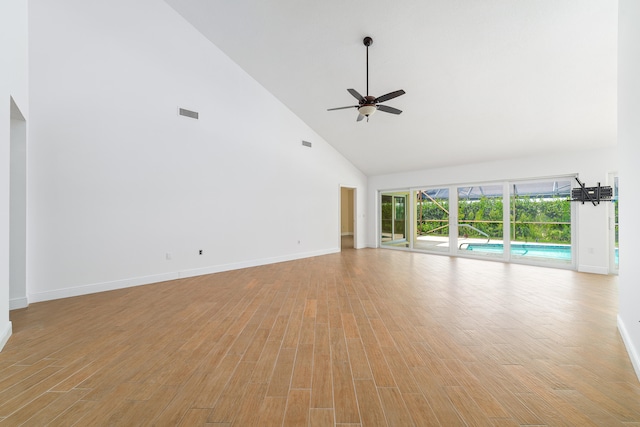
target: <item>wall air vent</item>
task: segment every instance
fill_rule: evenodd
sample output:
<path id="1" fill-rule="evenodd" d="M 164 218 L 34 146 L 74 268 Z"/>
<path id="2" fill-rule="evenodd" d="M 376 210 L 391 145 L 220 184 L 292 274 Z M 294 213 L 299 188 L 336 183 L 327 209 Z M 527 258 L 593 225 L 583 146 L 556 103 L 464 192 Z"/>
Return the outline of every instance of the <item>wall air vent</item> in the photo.
<path id="1" fill-rule="evenodd" d="M 199 117 L 199 113 L 194 111 L 188 110 L 183 108 L 179 108 L 179 115 L 195 119 L 197 120 Z"/>
<path id="2" fill-rule="evenodd" d="M 310 148 L 312 147 L 312 143 L 307 141 L 304 141 L 303 139 L 302 144 L 304 146 Z"/>

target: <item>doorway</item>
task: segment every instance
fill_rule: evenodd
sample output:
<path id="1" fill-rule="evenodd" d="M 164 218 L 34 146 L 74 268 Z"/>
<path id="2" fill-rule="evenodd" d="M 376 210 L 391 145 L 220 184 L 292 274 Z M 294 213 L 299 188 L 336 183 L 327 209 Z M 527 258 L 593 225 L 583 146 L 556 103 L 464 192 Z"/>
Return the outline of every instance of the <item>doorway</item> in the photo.
<path id="1" fill-rule="evenodd" d="M 26 121 L 18 106 L 11 97 L 10 102 L 10 233 L 9 238 L 10 242 L 9 265 L 9 306 L 10 310 L 27 307 L 28 303 L 26 292 L 26 208 L 27 204 L 26 179 L 27 156 L 26 147 Z"/>
<path id="2" fill-rule="evenodd" d="M 340 201 L 340 243 L 341 250 L 348 249 L 352 249 L 356 247 L 356 223 L 355 219 L 356 193 L 356 189 L 351 187 L 341 187 L 340 192 L 341 196 Z"/>

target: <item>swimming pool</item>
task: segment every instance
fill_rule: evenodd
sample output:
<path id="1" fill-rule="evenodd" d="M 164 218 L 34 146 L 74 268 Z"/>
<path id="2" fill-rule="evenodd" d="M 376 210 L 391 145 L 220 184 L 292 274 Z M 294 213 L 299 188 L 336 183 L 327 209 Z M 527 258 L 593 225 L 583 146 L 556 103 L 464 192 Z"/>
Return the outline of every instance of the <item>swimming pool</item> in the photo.
<path id="1" fill-rule="evenodd" d="M 546 258 L 571 261 L 571 245 L 553 245 L 531 244 L 511 244 L 511 254 L 515 256 Z M 500 254 L 504 252 L 504 248 L 502 243 L 497 243 L 475 244 L 465 244 L 460 248 L 484 254 Z"/>
<path id="2" fill-rule="evenodd" d="M 517 244 L 511 243 L 511 254 L 515 256 L 544 258 L 562 261 L 571 261 L 571 245 L 537 244 Z M 487 244 L 477 243 L 468 244 L 464 243 L 460 248 L 475 252 L 481 254 L 502 254 L 504 250 L 502 243 L 485 243 Z M 615 263 L 618 264 L 618 250 L 616 247 L 615 252 Z"/>

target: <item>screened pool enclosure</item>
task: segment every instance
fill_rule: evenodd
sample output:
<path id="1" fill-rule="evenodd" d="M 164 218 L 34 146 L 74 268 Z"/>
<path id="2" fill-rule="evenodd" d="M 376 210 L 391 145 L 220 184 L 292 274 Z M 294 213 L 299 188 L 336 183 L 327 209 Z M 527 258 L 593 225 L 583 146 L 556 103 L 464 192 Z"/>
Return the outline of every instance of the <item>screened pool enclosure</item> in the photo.
<path id="1" fill-rule="evenodd" d="M 403 191 L 380 192 L 380 245 L 384 247 L 521 261 L 570 267 L 574 266 L 573 227 L 574 206 L 569 200 L 574 177 L 561 177 L 553 179 L 543 180 L 416 188 Z"/>

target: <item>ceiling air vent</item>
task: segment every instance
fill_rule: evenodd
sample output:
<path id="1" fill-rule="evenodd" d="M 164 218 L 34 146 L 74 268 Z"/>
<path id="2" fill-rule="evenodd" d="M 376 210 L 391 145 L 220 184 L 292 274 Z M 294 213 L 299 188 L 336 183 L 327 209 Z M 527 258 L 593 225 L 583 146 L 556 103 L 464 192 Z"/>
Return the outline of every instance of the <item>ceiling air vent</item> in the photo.
<path id="1" fill-rule="evenodd" d="M 303 146 L 311 148 L 312 147 L 312 143 L 307 141 L 304 141 L 303 139 L 302 144 Z"/>
<path id="2" fill-rule="evenodd" d="M 179 115 L 195 119 L 197 120 L 199 117 L 199 113 L 194 111 L 188 110 L 183 108 L 179 108 Z"/>

